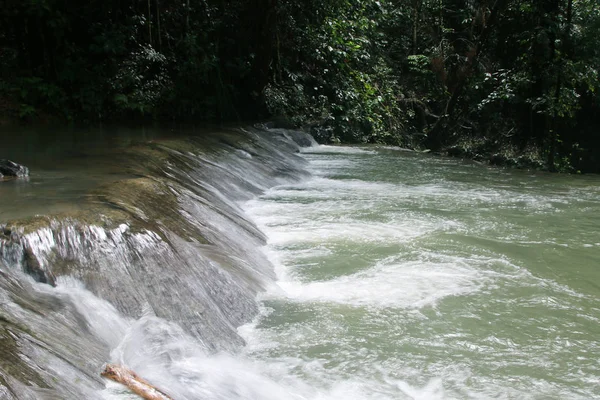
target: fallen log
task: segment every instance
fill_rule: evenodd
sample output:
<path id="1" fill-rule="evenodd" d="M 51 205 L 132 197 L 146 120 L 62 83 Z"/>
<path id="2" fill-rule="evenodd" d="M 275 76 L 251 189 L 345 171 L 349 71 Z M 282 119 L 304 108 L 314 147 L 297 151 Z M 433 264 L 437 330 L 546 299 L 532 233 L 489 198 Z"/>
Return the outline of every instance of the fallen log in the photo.
<path id="1" fill-rule="evenodd" d="M 146 400 L 173 400 L 172 398 L 136 374 L 136 373 L 121 365 L 115 364 L 107 364 L 104 370 L 102 371 L 101 376 L 110 379 L 127 387 L 136 394 Z"/>

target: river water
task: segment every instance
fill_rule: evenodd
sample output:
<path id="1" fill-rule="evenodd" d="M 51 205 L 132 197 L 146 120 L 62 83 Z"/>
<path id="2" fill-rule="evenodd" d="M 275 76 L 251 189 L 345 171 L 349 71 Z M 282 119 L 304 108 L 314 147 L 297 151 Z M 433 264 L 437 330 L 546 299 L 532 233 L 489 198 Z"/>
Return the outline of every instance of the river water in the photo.
<path id="1" fill-rule="evenodd" d="M 321 400 L 398 399 L 600 399 L 600 179 L 596 176 L 569 176 L 495 168 L 393 148 L 316 146 L 301 149 L 300 157 L 288 153 L 295 148 L 269 133 L 251 131 L 249 140 L 240 140 L 240 133 L 223 132 L 204 154 L 195 143 L 161 142 L 143 150 L 143 165 L 122 167 L 136 152 L 89 164 L 90 152 L 78 153 L 64 167 L 41 171 L 25 182 L 8 182 L 0 192 L 10 203 L 0 207 L 0 223 L 41 213 L 71 213 L 19 239 L 39 261 L 41 272 L 53 277 L 53 286 L 37 282 L 20 272 L 11 240 L 0 238 L 0 345 L 5 353 L 0 362 L 0 398 L 80 398 L 118 400 L 136 398 L 118 385 L 98 379 L 103 362 L 122 362 L 178 400 L 189 399 Z M 106 201 L 120 210 L 115 224 L 91 222 L 86 210 Z M 26 365 L 22 371 L 10 366 L 16 356 Z M 275 266 L 276 278 L 272 276 L 266 258 Z M 105 188 L 90 190 L 86 187 L 100 184 Z M 252 301 L 258 291 L 258 309 Z"/>
<path id="2" fill-rule="evenodd" d="M 276 187 L 245 206 L 270 239 L 266 250 L 276 265 L 279 283 L 263 297 L 261 318 L 243 328 L 247 356 L 269 365 L 274 378 L 294 386 L 302 382 L 299 399 L 600 399 L 600 180 L 596 177 L 577 177 L 501 169 L 391 149 L 367 149 L 325 146 L 304 151 L 313 177 L 300 183 Z"/>

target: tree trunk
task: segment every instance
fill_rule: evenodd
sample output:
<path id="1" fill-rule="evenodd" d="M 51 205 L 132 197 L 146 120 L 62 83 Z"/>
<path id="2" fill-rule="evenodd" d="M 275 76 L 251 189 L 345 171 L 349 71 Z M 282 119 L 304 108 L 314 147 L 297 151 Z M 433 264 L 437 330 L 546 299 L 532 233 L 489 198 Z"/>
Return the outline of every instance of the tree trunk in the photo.
<path id="1" fill-rule="evenodd" d="M 108 364 L 100 375 L 119 383 L 127 387 L 136 394 L 146 400 L 173 400 L 172 398 L 139 376 L 134 372 L 121 365 L 113 364 Z"/>
<path id="2" fill-rule="evenodd" d="M 155 0 L 156 18 L 157 27 L 156 28 L 157 32 L 158 46 L 158 51 L 161 52 L 162 50 L 161 28 L 160 19 L 160 15 L 159 0 Z"/>
<path id="3" fill-rule="evenodd" d="M 428 134 L 426 141 L 427 147 L 435 151 L 440 150 L 444 141 L 444 134 L 448 127 L 448 122 L 452 119 L 456 107 L 475 65 L 477 64 L 483 48 L 493 30 L 501 12 L 510 0 L 496 0 L 491 12 L 486 26 L 484 26 L 481 34 L 470 57 L 467 57 L 467 61 L 463 67 L 457 83 L 454 88 L 452 94 L 445 107 L 444 114 L 436 123 Z"/>
<path id="4" fill-rule="evenodd" d="M 187 35 L 189 31 L 190 12 L 190 0 L 186 0 L 186 6 L 185 25 L 185 34 Z"/>
<path id="5" fill-rule="evenodd" d="M 418 40 L 417 42 L 418 36 L 417 37 L 418 30 L 418 26 L 420 14 L 421 0 L 414 0 L 413 7 L 413 16 L 412 39 L 412 55 L 417 54 L 418 48 Z"/>
<path id="6" fill-rule="evenodd" d="M 278 4 L 278 0 L 258 0 L 256 3 L 258 10 L 262 10 L 260 16 L 255 23 L 257 35 L 256 40 L 257 45 L 255 62 L 253 75 L 257 77 L 255 90 L 260 94 L 269 81 L 269 75 L 270 69 L 273 59 L 273 49 L 275 44 L 276 12 Z"/>
<path id="7" fill-rule="evenodd" d="M 549 145 L 548 146 L 548 151 L 547 168 L 552 172 L 556 172 L 556 162 L 555 157 L 556 149 L 560 136 L 559 132 L 561 116 L 558 113 L 558 109 L 560 105 L 561 97 L 561 93 L 565 60 L 571 56 L 572 50 L 570 44 L 571 40 L 572 16 L 572 4 L 573 0 L 568 0 L 567 8 L 566 25 L 564 36 L 562 43 L 563 50 L 558 63 L 558 67 L 556 84 L 554 96 L 554 107 L 552 120 L 548 134 Z M 556 52 L 553 46 L 553 57 Z"/>
<path id="8" fill-rule="evenodd" d="M 152 46 L 153 43 L 152 38 L 152 24 L 151 5 L 151 0 L 147 0 L 147 10 L 148 14 L 147 18 L 148 30 L 148 41 L 151 46 Z"/>

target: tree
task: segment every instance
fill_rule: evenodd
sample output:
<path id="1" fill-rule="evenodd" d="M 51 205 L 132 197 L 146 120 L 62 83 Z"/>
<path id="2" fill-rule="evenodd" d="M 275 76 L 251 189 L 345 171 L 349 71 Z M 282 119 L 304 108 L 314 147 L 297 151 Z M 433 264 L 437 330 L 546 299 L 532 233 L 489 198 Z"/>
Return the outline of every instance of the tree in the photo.
<path id="1" fill-rule="evenodd" d="M 388 143 L 416 147 L 515 164 L 532 165 L 553 170 L 600 170 L 598 76 L 600 61 L 600 8 L 596 0 L 335 0 L 234 0 L 230 1 L 116 0 L 70 3 L 63 0 L 6 0 L 0 11 L 0 105 L 26 120 L 43 111 L 73 121 L 143 118 L 225 121 L 277 117 L 295 125 L 312 126 L 321 140 Z"/>

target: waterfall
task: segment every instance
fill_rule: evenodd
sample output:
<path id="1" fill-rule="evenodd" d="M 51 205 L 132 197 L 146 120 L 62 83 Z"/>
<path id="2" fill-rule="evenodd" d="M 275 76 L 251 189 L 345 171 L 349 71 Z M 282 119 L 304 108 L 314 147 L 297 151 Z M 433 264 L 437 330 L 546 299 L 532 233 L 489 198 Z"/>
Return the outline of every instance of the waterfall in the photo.
<path id="1" fill-rule="evenodd" d="M 239 204 L 273 186 L 306 178 L 304 159 L 298 156 L 299 146 L 313 143 L 311 138 L 301 132 L 249 128 L 245 129 L 226 129 L 185 138 L 137 143 L 113 155 L 126 177 L 108 181 L 87 192 L 84 204 L 73 211 L 0 222 L 0 346 L 3 355 L 0 361 L 0 397 L 8 399 L 103 399 L 105 384 L 99 374 L 105 362 L 126 360 L 141 370 L 154 359 L 175 363 L 176 354 L 225 354 L 234 352 L 245 343 L 236 331 L 239 326 L 250 321 L 258 311 L 256 295 L 274 280 L 273 267 L 259 248 L 265 243 L 265 236 L 244 214 Z M 166 353 L 154 352 L 158 343 L 166 344 L 173 350 Z"/>

